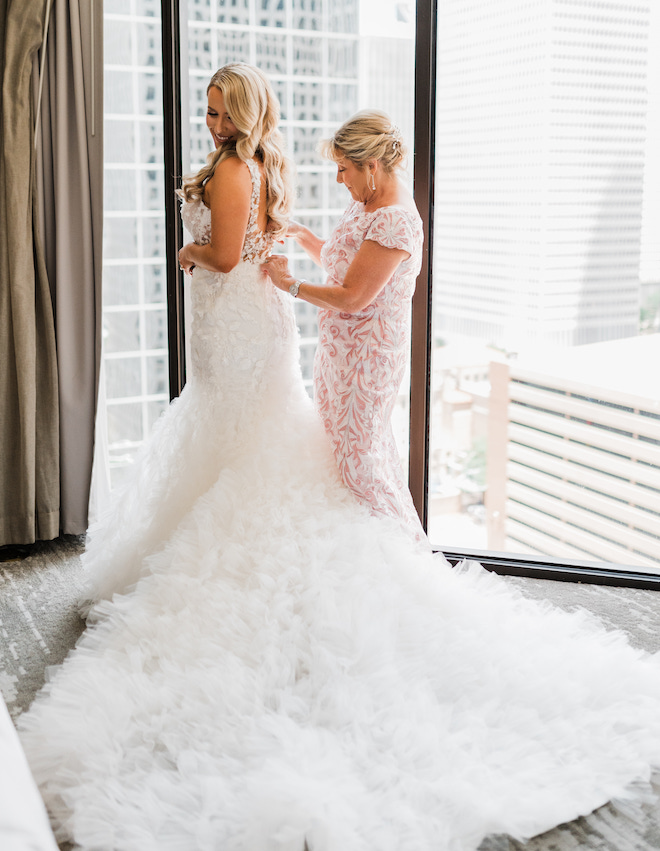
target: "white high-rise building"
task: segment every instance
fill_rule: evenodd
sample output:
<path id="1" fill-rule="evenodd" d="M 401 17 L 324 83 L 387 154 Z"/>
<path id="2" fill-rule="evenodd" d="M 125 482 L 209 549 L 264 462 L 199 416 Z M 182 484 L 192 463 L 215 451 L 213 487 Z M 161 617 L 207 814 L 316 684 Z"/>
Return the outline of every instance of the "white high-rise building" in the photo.
<path id="1" fill-rule="evenodd" d="M 435 328 L 438 336 L 465 335 L 514 350 L 532 341 L 576 345 L 638 335 L 640 305 L 640 255 L 646 138 L 650 5 L 648 1 L 529 0 L 465 3 L 460 0 L 446 0 L 439 5 L 438 108 L 435 202 L 434 291 Z"/>

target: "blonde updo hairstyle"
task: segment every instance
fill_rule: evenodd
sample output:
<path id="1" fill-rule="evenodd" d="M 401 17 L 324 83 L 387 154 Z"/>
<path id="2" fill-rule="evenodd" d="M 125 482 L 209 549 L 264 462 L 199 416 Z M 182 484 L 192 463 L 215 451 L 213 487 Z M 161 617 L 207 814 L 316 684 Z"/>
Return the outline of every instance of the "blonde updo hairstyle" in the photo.
<path id="1" fill-rule="evenodd" d="M 398 128 L 391 121 L 386 113 L 376 110 L 362 110 L 351 117 L 336 131 L 332 138 L 321 143 L 320 151 L 323 156 L 336 162 L 345 158 L 364 170 L 370 160 L 378 160 L 386 173 L 390 173 L 403 166 L 407 151 Z"/>
<path id="2" fill-rule="evenodd" d="M 279 103 L 267 78 L 259 69 L 246 63 L 236 62 L 225 65 L 214 74 L 207 88 L 207 93 L 213 85 L 222 92 L 226 109 L 238 131 L 237 139 L 224 144 L 210 153 L 206 164 L 197 174 L 185 178 L 180 194 L 187 202 L 202 198 L 204 185 L 210 180 L 219 164 L 228 157 L 237 157 L 244 161 L 258 157 L 264 165 L 267 194 L 266 210 L 269 221 L 269 231 L 278 236 L 286 233 L 291 207 L 290 166 L 284 151 L 284 140 L 277 127 L 280 115 Z"/>

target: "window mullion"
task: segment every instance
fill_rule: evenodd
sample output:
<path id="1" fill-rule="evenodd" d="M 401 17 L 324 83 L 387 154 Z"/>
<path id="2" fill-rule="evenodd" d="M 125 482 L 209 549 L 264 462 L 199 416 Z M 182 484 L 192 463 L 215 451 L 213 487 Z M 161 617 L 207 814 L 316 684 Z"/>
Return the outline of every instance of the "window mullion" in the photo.
<path id="1" fill-rule="evenodd" d="M 422 267 L 418 279 L 412 307 L 412 338 L 411 361 L 409 485 L 415 505 L 423 525 L 427 528 L 428 506 L 428 468 L 430 415 L 431 353 L 431 315 L 433 236 L 433 184 L 435 137 L 435 117 L 437 0 L 417 0 L 416 39 L 414 173 L 414 191 L 416 203 L 424 224 L 425 242 Z"/>

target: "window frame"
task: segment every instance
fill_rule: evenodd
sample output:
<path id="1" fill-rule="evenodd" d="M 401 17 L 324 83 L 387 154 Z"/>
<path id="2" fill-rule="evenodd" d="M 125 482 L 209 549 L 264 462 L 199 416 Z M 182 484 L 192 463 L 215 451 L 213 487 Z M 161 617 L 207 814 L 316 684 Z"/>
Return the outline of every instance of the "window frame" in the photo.
<path id="1" fill-rule="evenodd" d="M 183 169 L 182 117 L 181 112 L 181 10 L 179 0 L 161 0 L 161 28 L 162 38 L 164 174 L 166 265 L 169 385 L 171 401 L 180 394 L 185 384 L 185 336 L 184 277 L 178 261 L 178 253 L 183 244 L 183 230 L 177 194 Z"/>
<path id="2" fill-rule="evenodd" d="M 422 265 L 412 305 L 409 484 L 415 506 L 426 530 L 428 517 L 428 468 L 430 433 L 430 391 L 432 338 L 433 216 L 437 34 L 438 0 L 416 0 L 414 161 L 414 195 L 424 225 L 425 241 Z M 167 285 L 168 349 L 170 399 L 177 397 L 185 384 L 184 276 L 178 265 L 178 252 L 183 243 L 183 232 L 176 193 L 183 167 L 180 84 L 181 80 L 181 0 L 161 0 L 163 76 L 164 154 Z M 477 561 L 489 570 L 504 575 L 660 590 L 660 575 L 639 571 L 632 566 L 574 560 L 546 559 L 518 554 L 471 549 L 457 550 L 435 545 L 434 549 L 441 552 L 454 565 L 466 559 Z"/>

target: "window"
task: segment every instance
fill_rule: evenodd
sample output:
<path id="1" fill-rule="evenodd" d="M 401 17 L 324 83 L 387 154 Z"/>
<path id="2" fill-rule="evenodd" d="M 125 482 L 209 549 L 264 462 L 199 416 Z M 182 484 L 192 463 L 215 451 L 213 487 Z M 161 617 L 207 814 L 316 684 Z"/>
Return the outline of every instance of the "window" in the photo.
<path id="1" fill-rule="evenodd" d="M 438 9 L 431 389 L 429 476 L 429 534 L 442 548 L 505 551 L 541 558 L 613 562 L 660 574 L 660 383 L 655 365 L 659 360 L 660 240 L 660 111 L 657 94 L 660 19 L 657 4 L 562 2 L 510 4 L 502 0 L 484 0 L 467 8 L 460 0 L 443 0 Z"/>
<path id="2" fill-rule="evenodd" d="M 375 106 L 391 114 L 412 146 L 409 171 L 426 224 L 429 249 L 414 306 L 412 410 L 404 387 L 396 414 L 397 440 L 410 468 L 413 495 L 426 512 L 431 540 L 443 549 L 551 564 L 620 565 L 624 570 L 660 574 L 660 344 L 660 7 L 648 0 L 602 0 L 597 9 L 586 0 L 531 2 L 441 0 L 435 16 L 433 0 L 187 0 L 184 11 L 183 111 L 186 171 L 200 166 L 211 147 L 204 121 L 207 79 L 224 62 L 240 59 L 260 65 L 270 77 L 282 106 L 282 125 L 298 175 L 297 216 L 316 232 L 327 234 L 348 201 L 332 167 L 317 156 L 317 143 L 360 107 Z M 166 291 L 161 64 L 156 0 L 106 0 L 106 212 L 104 284 L 104 338 L 111 457 L 115 479 L 167 402 Z M 298 303 L 302 366 L 309 384 L 316 337 L 315 308 Z M 320 271 L 289 245 L 295 275 L 321 281 Z"/>
<path id="3" fill-rule="evenodd" d="M 150 0 L 106 0 L 104 13 L 105 31 L 104 183 L 103 348 L 105 405 L 99 407 L 99 417 L 107 417 L 108 453 L 112 487 L 119 483 L 135 452 L 148 435 L 152 425 L 169 400 L 167 361 L 163 163 L 161 40 L 158 4 Z"/>

